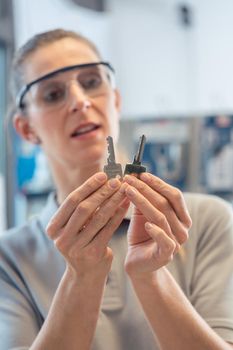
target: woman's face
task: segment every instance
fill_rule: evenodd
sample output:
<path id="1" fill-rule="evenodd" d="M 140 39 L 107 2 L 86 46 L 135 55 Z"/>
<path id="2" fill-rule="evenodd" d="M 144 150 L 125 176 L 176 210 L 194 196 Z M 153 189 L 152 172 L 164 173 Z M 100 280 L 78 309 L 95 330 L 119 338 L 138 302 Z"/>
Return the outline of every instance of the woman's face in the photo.
<path id="1" fill-rule="evenodd" d="M 27 106 L 27 117 L 22 117 L 29 122 L 28 132 L 36 138 L 40 140 L 41 146 L 47 155 L 49 162 L 58 162 L 64 164 L 65 169 L 86 166 L 96 162 L 100 162 L 105 156 L 106 150 L 106 137 L 111 134 L 116 142 L 118 136 L 119 96 L 117 92 L 108 83 L 99 95 L 90 93 L 75 83 L 77 79 L 76 72 L 71 70 L 59 76 L 52 78 L 52 84 L 65 84 L 67 93 L 64 102 L 54 108 L 53 104 L 44 106 L 38 97 L 50 88 L 47 81 L 39 87 L 35 87 L 37 95 L 33 91 L 29 91 L 25 97 L 25 101 Z M 28 57 L 25 64 L 25 81 L 28 83 L 48 73 L 61 68 L 74 65 L 97 62 L 100 60 L 96 54 L 86 43 L 70 38 L 66 38 L 57 41 L 44 47 L 40 48 Z M 80 80 L 84 79 L 80 76 Z"/>

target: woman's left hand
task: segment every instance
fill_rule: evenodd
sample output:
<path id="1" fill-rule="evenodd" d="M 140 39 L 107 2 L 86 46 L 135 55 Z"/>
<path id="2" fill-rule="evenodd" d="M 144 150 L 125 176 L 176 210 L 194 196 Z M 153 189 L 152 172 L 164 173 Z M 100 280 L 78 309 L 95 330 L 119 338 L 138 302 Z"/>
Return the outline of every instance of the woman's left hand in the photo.
<path id="1" fill-rule="evenodd" d="M 188 230 L 191 226 L 191 219 L 187 210 L 183 196 L 180 190 L 166 183 L 159 178 L 148 173 L 142 173 L 139 179 L 134 176 L 130 175 L 125 176 L 124 180 L 128 185 L 125 190 L 126 195 L 135 206 L 128 231 L 128 251 L 125 263 L 125 267 L 128 274 L 139 278 L 148 273 L 150 273 L 166 265 L 172 258 L 179 248 L 188 238 Z"/>

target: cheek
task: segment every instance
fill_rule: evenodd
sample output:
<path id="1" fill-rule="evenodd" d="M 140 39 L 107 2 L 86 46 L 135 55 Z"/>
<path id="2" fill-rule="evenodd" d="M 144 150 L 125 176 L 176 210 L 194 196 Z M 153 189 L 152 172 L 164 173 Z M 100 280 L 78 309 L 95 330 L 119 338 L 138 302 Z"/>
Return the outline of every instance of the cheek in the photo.
<path id="1" fill-rule="evenodd" d="M 61 131 L 59 131 L 57 124 L 55 128 L 54 122 L 49 121 L 44 118 L 33 119 L 33 123 L 32 125 L 35 133 L 40 141 L 42 147 L 47 154 L 52 153 L 55 151 L 52 149 L 56 148 L 57 149 L 62 148 L 62 142 Z"/>
<path id="2" fill-rule="evenodd" d="M 34 113 L 30 113 L 30 119 L 31 125 L 35 132 L 36 133 L 43 139 L 43 138 L 47 138 L 51 137 L 54 132 L 55 129 L 54 124 L 54 115 L 41 115 L 43 114 L 36 112 L 32 112 Z M 58 124 L 56 122 L 56 128 L 58 128 Z"/>

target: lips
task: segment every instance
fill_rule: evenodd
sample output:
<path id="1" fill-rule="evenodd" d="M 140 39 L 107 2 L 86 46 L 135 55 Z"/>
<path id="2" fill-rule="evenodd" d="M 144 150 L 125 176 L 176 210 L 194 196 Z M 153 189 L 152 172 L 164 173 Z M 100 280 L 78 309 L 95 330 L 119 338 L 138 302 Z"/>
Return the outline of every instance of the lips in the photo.
<path id="1" fill-rule="evenodd" d="M 92 123 L 87 123 L 89 124 L 83 124 L 81 125 L 72 132 L 71 137 L 77 137 L 88 134 L 98 129 L 99 127 L 100 129 L 100 125 Z"/>

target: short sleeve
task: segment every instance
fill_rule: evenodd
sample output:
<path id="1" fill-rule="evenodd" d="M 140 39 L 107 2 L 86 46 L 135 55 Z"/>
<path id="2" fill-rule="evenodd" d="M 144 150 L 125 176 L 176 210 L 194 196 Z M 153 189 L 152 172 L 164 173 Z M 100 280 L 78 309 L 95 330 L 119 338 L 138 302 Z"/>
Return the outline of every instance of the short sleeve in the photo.
<path id="1" fill-rule="evenodd" d="M 191 285 L 191 302 L 197 311 L 216 332 L 226 341 L 233 342 L 233 216 L 232 207 L 222 200 L 213 196 L 206 196 L 199 207 L 196 219 L 199 236 L 194 264 L 194 268 Z"/>
<path id="2" fill-rule="evenodd" d="M 31 303 L 25 286 L 16 283 L 16 279 L 13 281 L 3 268 L 0 265 L 0 350 L 24 350 L 29 349 L 39 331 L 39 319 L 38 319 Z"/>

